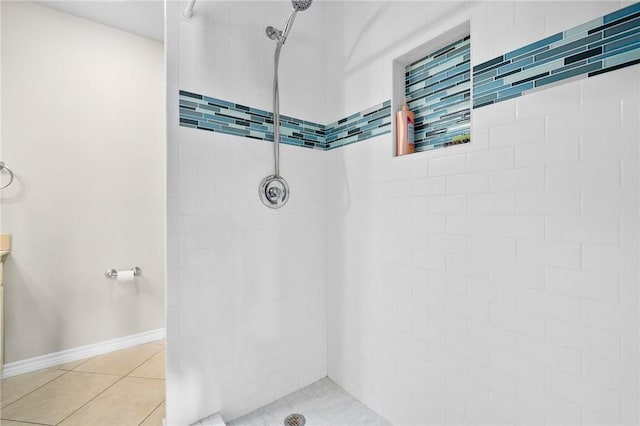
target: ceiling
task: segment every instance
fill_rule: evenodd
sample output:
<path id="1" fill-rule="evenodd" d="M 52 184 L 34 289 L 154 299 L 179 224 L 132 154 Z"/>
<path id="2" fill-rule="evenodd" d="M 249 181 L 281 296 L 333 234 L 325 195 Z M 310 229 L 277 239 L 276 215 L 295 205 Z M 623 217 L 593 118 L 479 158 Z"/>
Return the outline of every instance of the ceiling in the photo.
<path id="1" fill-rule="evenodd" d="M 164 42 L 164 4 L 162 0 L 100 0 L 96 1 L 66 0 L 36 0 L 36 3 L 116 28 L 161 42 Z"/>

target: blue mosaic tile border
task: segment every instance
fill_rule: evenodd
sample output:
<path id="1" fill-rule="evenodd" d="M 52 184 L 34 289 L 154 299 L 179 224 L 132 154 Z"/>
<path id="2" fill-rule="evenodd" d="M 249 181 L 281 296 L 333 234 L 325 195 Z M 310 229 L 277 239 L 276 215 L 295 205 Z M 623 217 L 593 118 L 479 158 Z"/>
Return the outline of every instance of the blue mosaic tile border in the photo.
<path id="1" fill-rule="evenodd" d="M 280 143 L 322 150 L 332 149 L 390 132 L 391 119 L 390 100 L 327 125 L 315 123 L 281 115 Z M 269 141 L 273 141 L 273 114 L 266 111 L 186 91 L 180 90 L 179 95 L 180 126 Z"/>
<path id="2" fill-rule="evenodd" d="M 568 30 L 551 36 L 473 67 L 474 82 L 473 107 L 478 108 L 520 96 L 534 89 L 569 78 L 585 78 L 640 63 L 640 2 Z"/>
<path id="3" fill-rule="evenodd" d="M 391 132 L 391 113 L 390 100 L 384 102 L 325 126 L 327 149 L 333 149 Z"/>
<path id="4" fill-rule="evenodd" d="M 273 141 L 273 114 L 266 111 L 186 91 L 180 90 L 179 95 L 180 125 L 186 127 L 263 140 Z M 281 115 L 280 142 L 286 144 L 318 149 L 328 149 L 325 140 L 325 126 L 315 123 Z"/>
<path id="5" fill-rule="evenodd" d="M 471 78 L 470 55 L 470 37 L 468 36 L 454 42 L 407 66 L 405 72 L 405 93 L 409 107 L 415 116 L 415 151 L 424 151 L 456 143 L 465 143 L 470 141 Z"/>

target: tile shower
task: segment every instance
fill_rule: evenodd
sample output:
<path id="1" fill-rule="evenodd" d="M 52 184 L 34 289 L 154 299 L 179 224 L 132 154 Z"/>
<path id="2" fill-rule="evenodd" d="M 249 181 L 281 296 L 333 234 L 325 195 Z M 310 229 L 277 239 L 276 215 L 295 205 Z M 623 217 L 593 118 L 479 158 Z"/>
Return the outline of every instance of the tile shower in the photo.
<path id="1" fill-rule="evenodd" d="M 270 162 L 270 51 L 263 27 L 281 18 L 289 3 L 214 2 L 202 5 L 192 21 L 168 20 L 169 101 L 168 242 L 168 421 L 185 425 L 218 411 L 230 421 L 327 377 L 393 424 L 633 424 L 638 422 L 638 228 L 639 4 L 625 2 L 480 2 L 475 4 L 424 2 L 317 2 L 300 18 L 282 56 L 283 174 L 292 185 L 291 203 L 279 212 L 265 211 L 257 199 L 256 186 Z M 470 68 L 473 87 L 469 142 L 393 159 L 391 135 L 391 62 L 397 57 L 465 22 L 470 22 Z M 402 28 L 393 25 L 399 15 L 408 19 Z"/>

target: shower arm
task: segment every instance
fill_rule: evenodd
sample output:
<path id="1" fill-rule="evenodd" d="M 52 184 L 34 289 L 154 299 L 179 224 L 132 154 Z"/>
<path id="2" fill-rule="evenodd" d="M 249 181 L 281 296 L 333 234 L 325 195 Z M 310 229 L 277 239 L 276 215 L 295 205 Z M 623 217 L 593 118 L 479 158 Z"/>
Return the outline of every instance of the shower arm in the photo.
<path id="1" fill-rule="evenodd" d="M 282 44 L 278 42 L 274 54 L 274 73 L 273 92 L 274 132 L 274 175 L 279 178 L 279 148 L 280 132 L 279 95 L 278 68 L 280 53 Z"/>
<path id="2" fill-rule="evenodd" d="M 290 14 L 286 21 L 282 31 L 282 33 L 278 42 L 279 45 L 284 45 L 295 20 L 295 18 L 297 14 L 297 10 L 293 9 Z"/>
<path id="3" fill-rule="evenodd" d="M 279 97 L 279 86 L 278 75 L 279 59 L 282 46 L 285 44 L 288 34 L 291 29 L 298 11 L 293 9 L 286 21 L 283 29 L 278 36 L 274 56 L 274 71 L 273 94 L 274 127 L 274 166 L 275 170 L 274 175 L 279 178 L 279 153 L 280 131 Z"/>

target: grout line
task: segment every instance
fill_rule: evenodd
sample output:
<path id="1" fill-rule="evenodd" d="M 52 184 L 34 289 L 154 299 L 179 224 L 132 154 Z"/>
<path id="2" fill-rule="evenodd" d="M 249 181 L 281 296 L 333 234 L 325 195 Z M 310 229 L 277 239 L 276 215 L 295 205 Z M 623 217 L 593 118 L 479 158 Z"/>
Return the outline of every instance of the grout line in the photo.
<path id="1" fill-rule="evenodd" d="M 104 373 L 76 371 L 75 368 L 79 367 L 95 357 L 91 357 L 86 359 L 80 364 L 75 367 L 74 366 L 74 370 L 70 370 L 58 369 L 54 366 L 48 369 L 57 371 L 62 371 L 63 373 L 47 382 L 35 388 L 26 394 L 17 399 L 4 407 L 1 407 L 0 409 L 5 409 L 17 402 L 23 399 L 37 390 L 54 381 L 62 377 L 70 372 L 80 373 L 95 374 L 105 375 L 124 378 L 125 376 Z M 130 371 L 132 372 L 143 364 L 149 360 L 146 360 L 141 364 Z M 162 349 L 152 356 L 152 357 L 158 354 Z M 48 370 L 47 369 L 37 370 L 38 371 Z M 113 383 L 115 384 L 121 380 L 119 380 Z M 1 381 L 3 382 L 9 379 L 6 379 Z M 18 375 L 13 377 L 19 377 Z M 66 363 L 60 364 L 62 365 Z"/>
<path id="2" fill-rule="evenodd" d="M 0 405 L 0 410 L 5 409 L 29 395 L 48 384 L 60 378 L 68 373 L 70 371 L 60 370 L 55 370 L 58 371 L 65 371 L 65 372 L 56 377 L 49 381 L 35 388 L 26 394 L 12 402 L 6 406 L 5 407 L 1 407 L 1 402 Z M 18 376 L 13 376 L 16 377 L 20 377 Z"/>
<path id="3" fill-rule="evenodd" d="M 139 376 L 122 376 L 127 378 L 142 379 L 149 380 L 164 381 L 167 379 L 163 378 L 145 377 Z"/>
<path id="4" fill-rule="evenodd" d="M 70 371 L 85 373 L 101 374 L 105 375 L 118 376 L 124 377 L 129 375 L 131 373 L 154 357 L 164 349 L 164 347 L 159 349 L 139 364 L 134 367 L 130 370 L 123 374 L 113 374 L 105 373 L 90 371 L 84 371 L 72 370 Z M 97 356 L 109 355 L 122 350 L 130 349 L 130 348 L 127 348 L 109 353 Z M 146 344 L 130 347 L 134 348 L 148 344 Z M 80 366 L 74 367 L 79 369 Z"/>
<path id="5" fill-rule="evenodd" d="M 128 376 L 124 375 L 120 377 L 119 375 L 120 379 L 115 381 L 115 382 L 103 390 L 84 404 L 80 407 L 61 420 L 58 424 L 63 422 L 74 414 L 106 392 L 106 391 L 114 386 Z M 144 361 L 131 370 L 128 374 L 134 371 L 148 361 L 154 356 L 162 350 L 161 348 L 159 351 L 155 353 Z M 77 373 L 92 374 L 100 374 L 102 373 L 81 372 Z M 106 375 L 108 374 L 103 374 Z"/>
<path id="6" fill-rule="evenodd" d="M 117 375 L 101 373 L 87 372 L 71 370 L 56 370 L 59 371 L 65 371 L 65 372 L 51 381 L 46 383 L 50 383 L 54 380 L 67 374 L 72 371 L 79 374 L 97 374 L 115 377 L 121 377 L 97 394 L 92 398 L 65 417 L 56 424 L 60 424 L 97 398 L 111 388 L 124 379 L 127 375 Z M 149 360 L 164 348 L 161 348 L 151 356 L 130 371 L 129 373 L 133 371 L 138 368 Z M 38 389 L 45 385 L 41 385 Z M 32 393 L 37 389 L 33 389 L 35 390 L 29 393 Z M 24 398 L 24 396 L 21 398 L 20 399 Z M 18 401 L 16 400 L 14 403 Z"/>
<path id="7" fill-rule="evenodd" d="M 118 374 L 113 374 L 97 372 L 85 371 L 80 371 L 70 370 L 72 371 L 67 371 L 69 372 L 85 374 L 89 374 L 102 375 L 116 377 L 125 377 Z"/>
<path id="8" fill-rule="evenodd" d="M 75 369 L 83 365 L 92 359 L 96 357 L 94 356 L 91 357 L 83 359 L 85 360 L 80 360 L 81 362 L 77 365 L 75 366 L 71 369 L 67 370 L 63 369 L 59 369 L 59 370 L 68 371 L 75 371 Z M 67 364 L 69 363 L 64 363 L 62 364 L 58 364 L 61 365 Z M 56 366 L 51 367 L 54 368 L 58 369 L 56 367 Z"/>
<path id="9" fill-rule="evenodd" d="M 164 346 L 163 348 L 161 348 L 156 352 L 148 358 L 147 358 L 141 363 L 124 375 L 124 376 L 128 376 L 137 369 L 149 361 L 163 350 L 164 350 Z"/>
<path id="10" fill-rule="evenodd" d="M 17 420 L 6 418 L 0 418 L 0 420 L 6 420 L 14 422 L 17 422 L 22 424 L 26 424 L 40 426 L 55 426 L 53 425 L 42 423 L 35 423 L 27 421 L 21 420 Z"/>
<path id="11" fill-rule="evenodd" d="M 163 401 L 159 403 L 156 407 L 152 409 L 150 413 L 144 418 L 142 420 L 138 425 L 139 426 L 143 424 L 161 405 L 165 403 L 166 399 L 163 400 Z"/>
<path id="12" fill-rule="evenodd" d="M 120 378 L 100 392 L 84 404 L 75 410 L 56 424 L 58 425 L 62 423 L 69 418 L 86 406 L 95 400 L 103 394 L 108 390 L 129 376 L 114 376 Z M 78 372 L 84 374 L 98 374 L 100 373 Z"/>
<path id="13" fill-rule="evenodd" d="M 125 377 L 120 375 L 120 379 L 115 381 L 115 382 L 108 386 L 88 401 L 84 404 L 79 407 L 61 420 L 57 423 L 57 425 L 61 424 L 63 422 L 74 414 L 93 401 L 105 392 L 116 384 L 120 382 Z M 83 372 L 79 372 L 79 373 L 84 374 L 97 374 L 95 373 Z"/>

